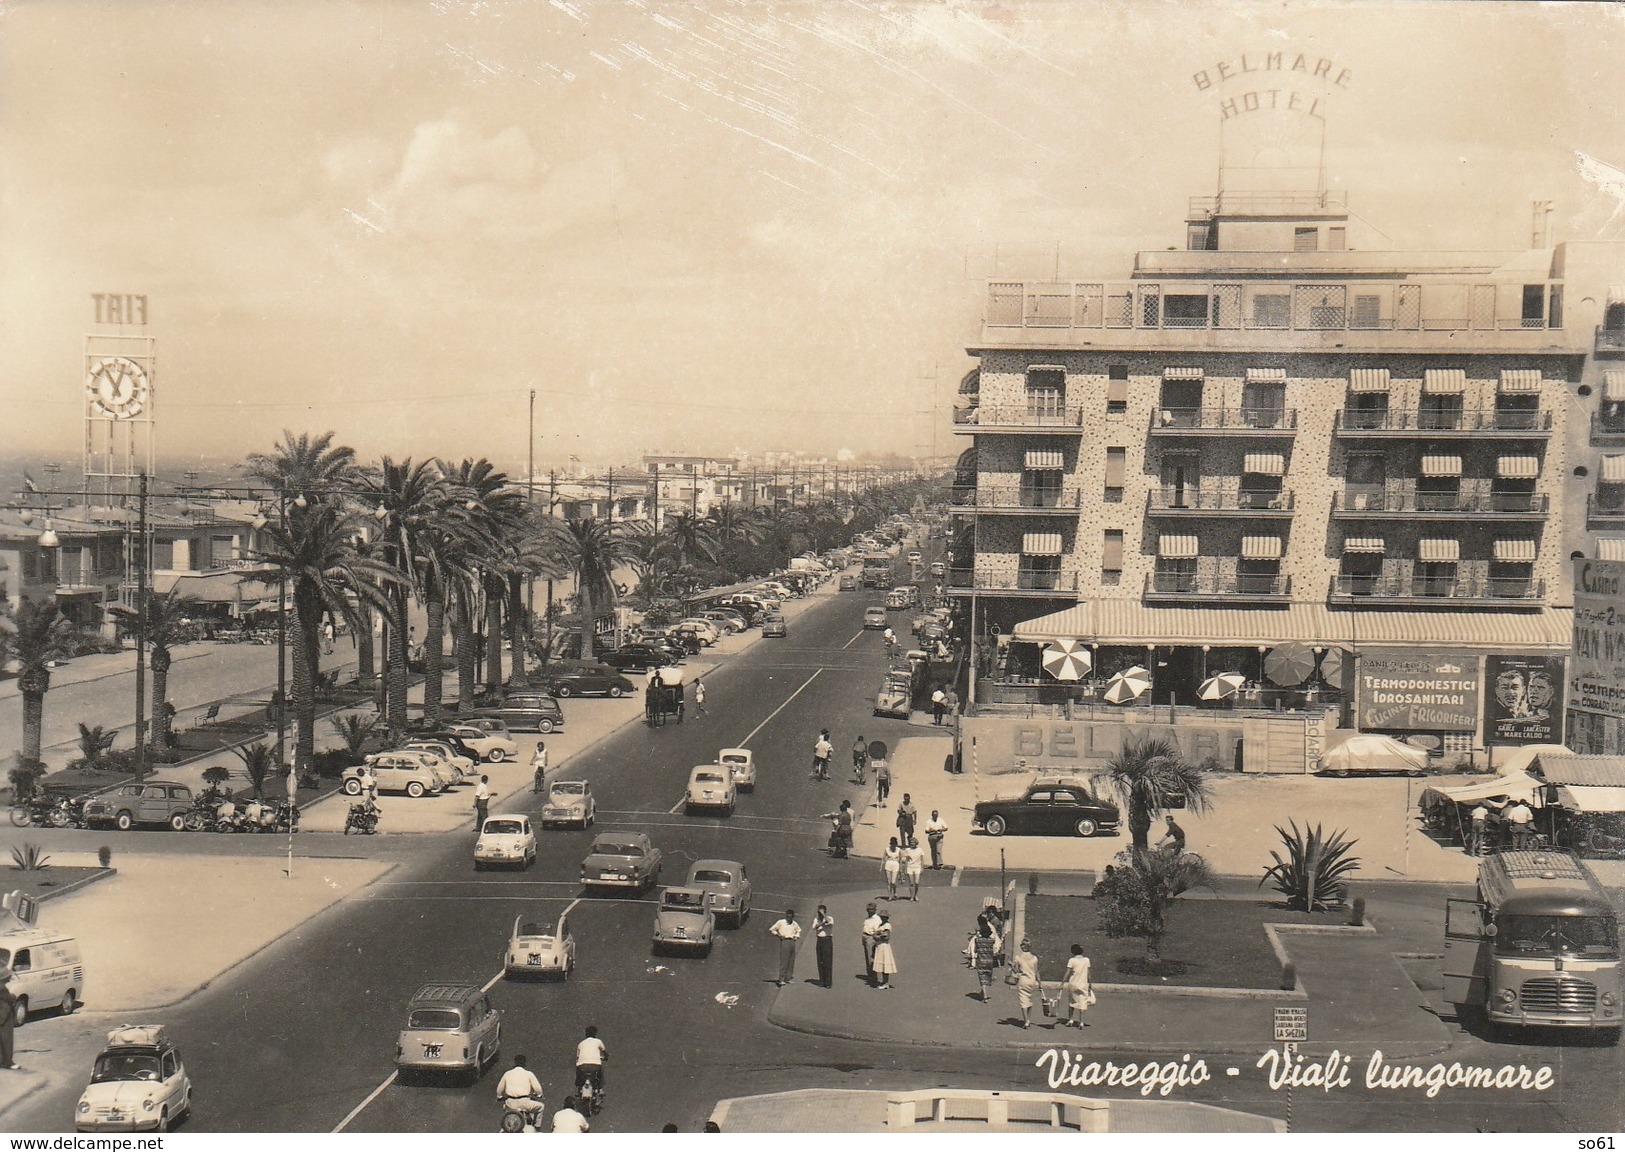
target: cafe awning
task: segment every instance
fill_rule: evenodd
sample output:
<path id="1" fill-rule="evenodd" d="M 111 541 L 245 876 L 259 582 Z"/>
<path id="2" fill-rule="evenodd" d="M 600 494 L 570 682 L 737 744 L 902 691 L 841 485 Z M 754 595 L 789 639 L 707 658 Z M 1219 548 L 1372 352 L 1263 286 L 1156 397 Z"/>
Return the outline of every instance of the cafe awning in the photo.
<path id="1" fill-rule="evenodd" d="M 1389 368 L 1356 368 L 1349 371 L 1349 391 L 1354 392 L 1376 392 L 1387 393 L 1390 389 L 1391 373 Z"/>
<path id="2" fill-rule="evenodd" d="M 1540 459 L 1534 456 L 1502 456 L 1497 459 L 1496 470 L 1497 477 L 1505 479 L 1533 479 L 1538 477 L 1540 470 Z"/>
<path id="3" fill-rule="evenodd" d="M 1432 478 L 1443 478 L 1460 477 L 1462 473 L 1462 461 L 1460 456 L 1452 455 L 1424 455 L 1421 459 L 1421 476 Z"/>
<path id="4" fill-rule="evenodd" d="M 1459 561 L 1459 541 L 1455 539 L 1425 538 L 1419 541 L 1418 552 L 1418 560 L 1427 563 L 1454 563 Z"/>
<path id="5" fill-rule="evenodd" d="M 1171 559 L 1193 559 L 1199 557 L 1199 546 L 1197 537 L 1193 535 L 1172 535 L 1164 534 L 1159 536 L 1157 555 L 1162 558 Z"/>
<path id="6" fill-rule="evenodd" d="M 1542 382 L 1542 373 L 1540 369 L 1501 369 L 1499 391 L 1503 393 L 1539 393 Z"/>
<path id="7" fill-rule="evenodd" d="M 1276 453 L 1262 453 L 1258 454 L 1247 454 L 1244 458 L 1242 473 L 1275 477 L 1283 476 L 1286 467 L 1284 454 Z"/>
<path id="8" fill-rule="evenodd" d="M 1063 452 L 1058 449 L 1032 449 L 1025 452 L 1024 467 L 1028 470 L 1055 470 L 1064 468 Z"/>
<path id="9" fill-rule="evenodd" d="M 1344 542 L 1343 550 L 1344 554 L 1375 554 L 1380 555 L 1385 553 L 1386 547 L 1384 539 L 1379 537 L 1347 537 Z"/>
<path id="10" fill-rule="evenodd" d="M 1061 533 L 1024 533 L 1021 550 L 1023 554 L 1033 556 L 1062 556 L 1063 548 Z"/>
<path id="11" fill-rule="evenodd" d="M 1492 554 L 1494 561 L 1504 563 L 1533 563 L 1536 557 L 1536 542 L 1531 539 L 1501 539 L 1494 541 Z"/>
<path id="12" fill-rule="evenodd" d="M 1435 394 L 1459 394 L 1465 391 L 1466 381 L 1465 369 L 1425 369 L 1422 391 Z"/>
<path id="13" fill-rule="evenodd" d="M 1279 560 L 1283 553 L 1283 542 L 1281 536 L 1271 535 L 1269 536 L 1246 536 L 1242 538 L 1240 558 L 1244 560 Z"/>

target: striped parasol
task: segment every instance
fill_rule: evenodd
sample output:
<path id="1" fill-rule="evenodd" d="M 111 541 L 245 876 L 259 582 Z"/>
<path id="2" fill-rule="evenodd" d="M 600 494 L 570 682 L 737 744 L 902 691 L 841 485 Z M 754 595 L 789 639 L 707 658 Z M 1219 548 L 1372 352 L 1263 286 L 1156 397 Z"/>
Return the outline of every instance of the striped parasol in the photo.
<path id="1" fill-rule="evenodd" d="M 1061 639 L 1046 644 L 1042 658 L 1042 667 L 1052 678 L 1063 681 L 1080 681 L 1092 668 L 1092 656 L 1081 640 Z"/>
<path id="2" fill-rule="evenodd" d="M 1198 698 L 1205 701 L 1217 701 L 1226 699 L 1239 694 L 1245 684 L 1245 677 L 1238 673 L 1230 672 L 1222 672 L 1205 679 L 1199 687 Z"/>
<path id="3" fill-rule="evenodd" d="M 1116 704 L 1131 702 L 1148 692 L 1151 687 L 1151 673 L 1143 666 L 1135 665 L 1111 677 L 1103 694 L 1106 701 Z"/>

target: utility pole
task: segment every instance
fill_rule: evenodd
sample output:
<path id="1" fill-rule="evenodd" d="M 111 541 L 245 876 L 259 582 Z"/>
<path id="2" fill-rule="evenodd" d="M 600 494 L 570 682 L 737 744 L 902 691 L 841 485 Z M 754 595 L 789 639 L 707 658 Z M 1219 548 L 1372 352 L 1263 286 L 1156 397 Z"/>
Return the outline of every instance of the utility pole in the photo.
<path id="1" fill-rule="evenodd" d="M 532 388 L 529 392 L 529 411 L 527 455 L 526 502 L 528 511 L 534 502 L 535 458 L 534 430 L 536 391 Z M 526 609 L 527 614 L 526 629 L 528 633 L 533 626 L 535 579 L 534 572 L 528 575 Z"/>
<path id="2" fill-rule="evenodd" d="M 148 476 L 144 468 L 139 475 L 138 523 L 136 544 L 133 557 L 136 581 L 136 608 L 135 744 L 137 752 L 137 780 L 144 779 L 149 768 L 149 756 L 146 737 L 146 686 L 145 673 L 148 597 L 146 593 L 146 573 Z"/>
<path id="3" fill-rule="evenodd" d="M 546 582 L 547 599 L 546 612 L 546 639 L 543 658 L 544 670 L 550 660 L 552 644 L 554 640 L 553 626 L 554 622 L 554 578 L 550 575 Z M 556 468 L 550 468 L 548 516 L 551 520 L 556 514 Z"/>

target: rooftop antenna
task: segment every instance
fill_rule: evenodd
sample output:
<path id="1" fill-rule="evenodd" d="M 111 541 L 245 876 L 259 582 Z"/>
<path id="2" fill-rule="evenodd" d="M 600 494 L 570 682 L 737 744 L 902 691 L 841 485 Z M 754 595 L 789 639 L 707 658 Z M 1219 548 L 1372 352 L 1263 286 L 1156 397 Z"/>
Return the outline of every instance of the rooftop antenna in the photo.
<path id="1" fill-rule="evenodd" d="M 1534 200 L 1532 204 L 1532 222 L 1531 249 L 1543 249 L 1549 245 L 1549 218 L 1553 210 L 1553 202 L 1549 200 Z"/>

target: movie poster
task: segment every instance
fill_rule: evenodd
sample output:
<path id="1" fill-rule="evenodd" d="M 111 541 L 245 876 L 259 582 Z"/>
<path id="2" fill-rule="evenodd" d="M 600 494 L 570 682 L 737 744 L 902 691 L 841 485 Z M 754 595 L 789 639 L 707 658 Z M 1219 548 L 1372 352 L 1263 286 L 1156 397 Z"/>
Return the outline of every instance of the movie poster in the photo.
<path id="1" fill-rule="evenodd" d="M 1561 743 L 1563 730 L 1564 660 L 1560 657 L 1493 656 L 1486 657 L 1484 738 L 1487 746 Z"/>

